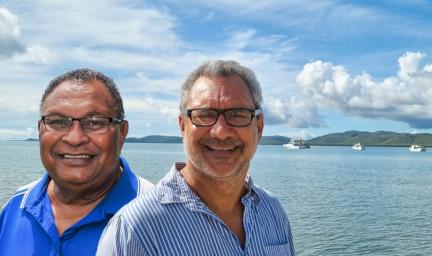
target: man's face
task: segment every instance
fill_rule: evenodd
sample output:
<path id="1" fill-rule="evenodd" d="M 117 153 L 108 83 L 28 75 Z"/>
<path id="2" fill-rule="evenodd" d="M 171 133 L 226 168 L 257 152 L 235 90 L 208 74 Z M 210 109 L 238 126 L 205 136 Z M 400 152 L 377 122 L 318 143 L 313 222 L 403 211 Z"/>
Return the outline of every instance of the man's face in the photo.
<path id="1" fill-rule="evenodd" d="M 223 115 L 219 116 L 217 122 L 212 126 L 205 127 L 193 125 L 190 119 L 186 116 L 179 115 L 179 123 L 183 138 L 185 151 L 189 162 L 195 170 L 213 179 L 220 180 L 227 180 L 242 175 L 246 175 L 249 165 L 255 151 L 263 130 L 263 115 L 259 119 L 254 118 L 249 126 L 245 127 L 232 127 L 227 124 Z M 230 76 L 228 77 L 218 76 L 216 77 L 200 77 L 194 84 L 189 94 L 187 105 L 187 109 L 203 108 L 214 109 L 228 109 L 241 108 L 254 110 L 255 106 L 251 95 L 244 81 L 239 76 Z"/>
<path id="2" fill-rule="evenodd" d="M 128 123 L 116 124 L 110 123 L 106 132 L 101 134 L 83 133 L 78 121 L 73 121 L 70 131 L 47 131 L 42 122 L 39 123 L 40 154 L 44 166 L 55 183 L 60 186 L 78 187 L 83 189 L 97 189 L 114 177 L 119 167 L 119 156 L 128 131 Z M 78 85 L 73 81 L 64 81 L 47 96 L 42 107 L 42 115 L 59 115 L 77 118 L 90 116 L 117 117 L 114 108 L 114 101 L 107 88 L 100 81 L 92 81 Z"/>

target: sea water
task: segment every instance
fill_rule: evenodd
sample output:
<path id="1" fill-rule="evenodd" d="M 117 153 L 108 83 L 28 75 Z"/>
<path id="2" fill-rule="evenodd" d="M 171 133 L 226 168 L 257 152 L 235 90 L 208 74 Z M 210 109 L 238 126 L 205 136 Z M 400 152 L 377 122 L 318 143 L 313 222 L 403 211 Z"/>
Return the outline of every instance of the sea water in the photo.
<path id="1" fill-rule="evenodd" d="M 348 147 L 315 147 L 303 150 L 288 150 L 280 146 L 260 146 L 250 166 L 250 172 L 254 182 L 270 191 L 279 198 L 290 219 L 297 255 L 432 255 L 432 152 L 418 153 L 409 152 L 408 148 L 378 148 L 369 147 L 364 151 L 355 151 Z M 39 157 L 38 142 L 27 142 L 9 141 L 0 143 L 0 202 L 2 206 L 18 187 L 38 178 L 45 172 Z M 162 178 L 175 161 L 185 160 L 182 144 L 139 144 L 127 143 L 122 153 L 136 173 L 154 182 Z"/>

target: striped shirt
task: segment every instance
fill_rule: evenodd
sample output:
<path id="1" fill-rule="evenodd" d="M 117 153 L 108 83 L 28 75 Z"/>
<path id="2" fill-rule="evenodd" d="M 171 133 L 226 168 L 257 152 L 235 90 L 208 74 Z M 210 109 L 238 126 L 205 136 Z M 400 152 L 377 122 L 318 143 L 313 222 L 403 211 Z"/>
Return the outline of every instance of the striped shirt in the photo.
<path id="1" fill-rule="evenodd" d="M 179 172 L 179 168 L 173 166 L 168 174 L 148 193 L 137 198 L 120 210 L 111 220 L 105 230 L 99 243 L 97 255 L 186 255 L 295 255 L 292 236 L 288 219 L 279 201 L 264 190 L 254 185 L 250 177 L 247 181 L 248 192 L 241 200 L 244 206 L 243 223 L 246 239 L 243 249 L 236 236 L 217 215 L 210 210 L 190 188 Z"/>

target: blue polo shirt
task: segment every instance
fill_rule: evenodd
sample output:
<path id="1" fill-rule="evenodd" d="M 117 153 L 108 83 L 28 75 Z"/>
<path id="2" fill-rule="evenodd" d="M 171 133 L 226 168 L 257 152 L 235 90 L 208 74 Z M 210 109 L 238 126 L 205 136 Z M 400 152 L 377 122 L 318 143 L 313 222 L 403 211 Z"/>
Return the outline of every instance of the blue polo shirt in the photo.
<path id="1" fill-rule="evenodd" d="M 150 182 L 136 175 L 132 172 L 125 159 L 120 158 L 120 163 L 122 167 L 123 171 L 119 180 L 112 190 L 106 196 L 89 214 L 69 228 L 59 237 L 55 224 L 49 197 L 46 190 L 50 179 L 47 173 L 40 179 L 20 188 L 9 200 L 3 209 L 0 218 L 0 255 L 77 255 L 81 256 L 90 255 L 95 255 L 100 236 L 104 228 L 113 215 L 123 206 L 133 199 L 138 195 L 143 193 L 153 186 Z"/>

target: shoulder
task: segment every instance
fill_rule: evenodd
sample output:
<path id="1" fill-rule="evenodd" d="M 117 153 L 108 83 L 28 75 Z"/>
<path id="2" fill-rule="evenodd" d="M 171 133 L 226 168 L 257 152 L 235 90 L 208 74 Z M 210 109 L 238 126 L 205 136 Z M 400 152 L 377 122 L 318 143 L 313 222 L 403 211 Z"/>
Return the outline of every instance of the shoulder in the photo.
<path id="1" fill-rule="evenodd" d="M 39 179 L 34 181 L 20 187 L 19 187 L 16 191 L 9 199 L 3 207 L 4 210 L 7 206 L 16 205 L 18 209 L 19 208 L 23 208 L 28 196 L 35 186 L 40 182 L 41 182 L 42 178 Z"/>
<path id="2" fill-rule="evenodd" d="M 156 255 L 147 253 L 149 246 L 143 247 L 143 240 L 139 233 L 137 234 L 134 230 L 132 226 L 125 220 L 121 214 L 116 214 L 109 222 L 103 232 L 99 241 L 96 255 Z"/>
<path id="3" fill-rule="evenodd" d="M 253 191 L 255 192 L 259 199 L 259 201 L 257 205 L 263 213 L 264 211 L 265 213 L 273 215 L 274 218 L 279 219 L 286 219 L 287 217 L 284 209 L 281 203 L 277 197 L 274 194 L 267 190 L 258 186 L 254 186 Z"/>
<path id="4" fill-rule="evenodd" d="M 261 187 L 254 185 L 253 190 L 258 196 L 260 200 L 266 201 L 278 204 L 280 204 L 278 198 L 271 192 Z"/>
<path id="5" fill-rule="evenodd" d="M 156 211 L 158 211 L 161 206 L 157 198 L 157 194 L 154 186 L 145 193 L 141 194 L 134 199 L 120 210 L 117 215 L 121 215 L 125 222 L 136 221 L 141 221 L 142 217 L 146 216 L 146 217 Z"/>
<path id="6" fill-rule="evenodd" d="M 119 157 L 120 164 L 124 172 L 126 177 L 128 177 L 129 181 L 136 190 L 138 196 L 150 190 L 154 185 L 149 181 L 133 172 L 128 163 L 124 157 Z M 136 188 L 135 185 L 135 181 L 136 183 Z"/>
<path id="7" fill-rule="evenodd" d="M 137 175 L 135 175 L 137 179 L 137 195 L 140 195 L 145 193 L 152 189 L 155 186 L 151 182 Z"/>
<path id="8" fill-rule="evenodd" d="M 256 225 L 263 227 L 271 227 L 271 231 L 268 235 L 274 235 L 275 239 L 279 239 L 284 238 L 284 241 L 288 243 L 290 247 L 291 255 L 295 255 L 292 236 L 291 227 L 287 214 L 284 209 L 281 203 L 275 195 L 265 189 L 260 187 L 254 186 L 253 190 L 259 198 L 257 205 L 256 203 L 257 210 L 255 215 L 257 218 Z"/>
<path id="9" fill-rule="evenodd" d="M 137 197 L 120 209 L 110 221 L 106 229 L 106 233 L 105 237 L 111 237 L 104 240 L 111 240 L 120 236 L 127 240 L 133 240 L 138 239 L 142 243 L 148 244 L 145 241 L 149 240 L 151 236 L 158 232 L 159 227 L 164 218 L 163 216 L 164 212 L 163 206 L 158 201 L 154 189 L 151 190 Z"/>
<path id="10" fill-rule="evenodd" d="M 135 231 L 139 233 L 143 226 L 147 228 L 144 229 L 149 230 L 155 228 L 157 229 L 160 224 L 166 222 L 166 219 L 175 218 L 175 212 L 182 205 L 179 203 L 164 202 L 166 194 L 165 187 L 158 183 L 157 185 L 145 193 L 138 196 L 122 208 L 116 215 L 120 215 L 123 222 L 129 226 L 134 230 L 138 227 L 142 227 Z"/>

